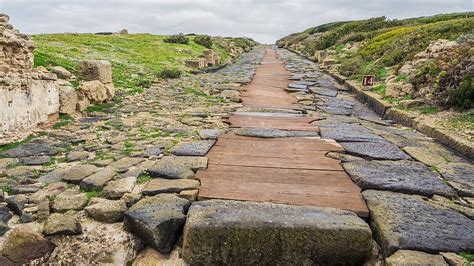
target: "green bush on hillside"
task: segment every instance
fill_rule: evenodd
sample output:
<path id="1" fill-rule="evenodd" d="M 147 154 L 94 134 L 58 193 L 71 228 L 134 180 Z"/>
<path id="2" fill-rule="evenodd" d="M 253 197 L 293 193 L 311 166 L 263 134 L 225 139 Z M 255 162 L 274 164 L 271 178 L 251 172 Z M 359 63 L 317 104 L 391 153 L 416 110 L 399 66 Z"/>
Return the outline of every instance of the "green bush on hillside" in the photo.
<path id="1" fill-rule="evenodd" d="M 180 34 L 171 35 L 163 41 L 166 43 L 184 44 L 188 44 L 189 42 L 189 38 L 184 35 L 183 33 L 178 33 Z"/>
<path id="2" fill-rule="evenodd" d="M 173 79 L 181 77 L 182 73 L 182 71 L 178 69 L 172 68 L 166 68 L 159 72 L 158 77 L 162 78 L 163 79 Z"/>
<path id="3" fill-rule="evenodd" d="M 194 38 L 194 42 L 203 46 L 209 49 L 211 49 L 213 44 L 212 38 L 208 35 L 198 35 Z"/>

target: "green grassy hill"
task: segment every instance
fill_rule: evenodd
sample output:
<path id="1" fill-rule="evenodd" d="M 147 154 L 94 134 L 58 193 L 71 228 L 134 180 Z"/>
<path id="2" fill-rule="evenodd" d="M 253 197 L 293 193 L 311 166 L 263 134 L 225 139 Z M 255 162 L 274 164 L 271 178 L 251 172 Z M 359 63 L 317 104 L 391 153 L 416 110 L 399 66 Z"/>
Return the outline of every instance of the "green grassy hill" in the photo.
<path id="1" fill-rule="evenodd" d="M 145 34 L 113 35 L 83 34 L 44 34 L 31 36 L 37 46 L 35 53 L 35 66 L 63 66 L 74 74 L 77 70 L 79 60 L 95 59 L 108 60 L 113 64 L 113 80 L 116 87 L 124 88 L 127 92 L 140 92 L 143 87 L 149 86 L 150 81 L 154 80 L 161 71 L 172 69 L 185 70 L 184 60 L 194 58 L 198 58 L 206 48 L 194 42 L 194 37 L 189 37 L 189 44 L 177 44 L 163 42 L 169 36 Z M 230 60 L 229 50 L 220 42 L 214 42 L 212 49 L 220 55 L 222 63 Z M 226 43 L 234 42 L 236 46 L 243 45 L 254 45 L 253 41 L 244 42 L 242 38 L 225 38 Z"/>
<path id="2" fill-rule="evenodd" d="M 472 86 L 472 66 L 471 73 L 462 70 L 467 68 L 473 51 L 472 44 L 474 33 L 474 12 L 444 14 L 428 17 L 412 18 L 400 20 L 391 20 L 381 17 L 357 21 L 347 21 L 330 23 L 311 28 L 299 33 L 295 33 L 281 39 L 276 43 L 281 47 L 285 47 L 312 58 L 317 50 L 327 50 L 338 65 L 337 71 L 341 74 L 358 81 L 362 75 L 374 74 L 380 82 L 379 91 L 383 93 L 385 79 L 391 75 L 396 75 L 399 68 L 408 61 L 413 60 L 416 54 L 426 49 L 431 42 L 439 39 L 458 40 L 462 35 L 471 42 L 465 42 L 463 49 L 468 53 L 454 51 L 450 60 L 443 58 L 434 62 L 426 69 L 422 69 L 417 80 L 408 80 L 418 89 L 422 87 L 433 86 L 439 87 L 438 99 L 433 98 L 436 103 L 442 105 L 457 105 L 461 108 L 473 108 L 471 99 L 474 95 L 474 90 Z M 446 71 L 446 67 L 438 67 L 452 64 L 452 68 L 459 68 L 460 71 L 452 71 L 456 81 L 454 87 L 450 77 L 450 71 Z M 459 93 L 453 101 L 441 102 L 452 93 Z M 445 82 L 449 83 L 449 87 L 443 88 Z M 426 74 L 431 75 L 427 82 Z M 459 88 L 460 93 L 453 91 Z M 408 99 L 414 95 L 407 95 Z M 463 62 L 460 66 L 457 62 Z M 407 77 L 396 77 L 402 79 Z"/>

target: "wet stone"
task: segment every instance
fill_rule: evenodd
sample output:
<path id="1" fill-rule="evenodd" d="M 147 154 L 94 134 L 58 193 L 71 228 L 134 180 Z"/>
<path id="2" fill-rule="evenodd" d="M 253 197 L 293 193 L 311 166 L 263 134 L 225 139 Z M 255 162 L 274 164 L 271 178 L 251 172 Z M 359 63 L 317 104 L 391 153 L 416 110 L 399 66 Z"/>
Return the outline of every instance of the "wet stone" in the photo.
<path id="1" fill-rule="evenodd" d="M 41 165 L 46 163 L 50 161 L 51 157 L 47 156 L 32 156 L 30 157 L 26 157 L 20 158 L 20 163 L 24 164 L 25 165 Z"/>
<path id="2" fill-rule="evenodd" d="M 233 131 L 236 135 L 243 136 L 263 138 L 279 138 L 300 137 L 319 137 L 319 133 L 312 131 L 299 131 L 283 130 L 268 128 L 241 128 Z"/>
<path id="3" fill-rule="evenodd" d="M 174 147 L 171 151 L 172 154 L 178 156 L 205 156 L 215 143 L 215 141 L 213 140 L 199 140 L 201 141 L 185 142 L 180 143 Z"/>
<path id="4" fill-rule="evenodd" d="M 442 251 L 454 252 L 458 253 L 462 251 L 474 251 L 474 221 L 455 211 L 446 208 L 433 206 L 425 201 L 421 196 L 404 194 L 382 191 L 369 190 L 362 193 L 367 202 L 371 215 L 371 224 L 374 230 L 375 236 L 382 249 L 383 253 L 388 257 L 398 250 L 407 249 L 435 253 Z"/>
<path id="5" fill-rule="evenodd" d="M 385 190 L 410 194 L 416 194 L 426 196 L 431 196 L 435 194 L 451 197 L 456 197 L 456 192 L 450 187 L 442 182 L 439 175 L 431 170 L 421 163 L 403 160 L 401 161 L 356 161 L 343 164 L 344 168 L 356 184 L 364 190 L 369 189 Z"/>
<path id="6" fill-rule="evenodd" d="M 217 264 L 250 265 L 272 265 L 276 264 L 287 265 L 330 265 L 339 264 L 343 265 L 362 264 L 370 256 L 372 248 L 372 237 L 370 228 L 364 221 L 351 212 L 328 208 L 305 207 L 260 203 L 214 200 L 195 202 L 189 210 L 187 222 L 183 234 L 183 257 L 188 264 L 195 265 L 213 265 Z M 253 248 L 241 248 L 248 247 L 250 242 Z"/>
<path id="7" fill-rule="evenodd" d="M 162 253 L 169 253 L 173 247 L 182 231 L 186 218 L 185 214 L 190 204 L 189 201 L 170 194 L 161 194 L 156 196 L 143 199 L 134 205 L 125 213 L 124 224 L 128 230 L 141 238 L 149 245 L 153 247 Z"/>
<path id="8" fill-rule="evenodd" d="M 472 164 L 464 163 L 448 163 L 450 164 L 441 165 L 437 168 L 441 174 L 448 182 L 452 186 L 457 190 L 459 195 L 463 196 L 474 197 L 474 167 Z"/>
<path id="9" fill-rule="evenodd" d="M 150 181 L 143 190 L 142 193 L 147 196 L 153 196 L 158 194 L 169 193 L 180 193 L 181 191 L 194 189 L 198 188 L 200 184 L 199 181 L 190 179 L 177 179 L 175 180 L 158 178 Z"/>
<path id="10" fill-rule="evenodd" d="M 345 149 L 346 153 L 353 155 L 358 156 L 369 159 L 395 160 L 409 160 L 412 158 L 403 152 L 396 146 L 392 144 L 384 142 L 340 142 L 341 146 Z"/>

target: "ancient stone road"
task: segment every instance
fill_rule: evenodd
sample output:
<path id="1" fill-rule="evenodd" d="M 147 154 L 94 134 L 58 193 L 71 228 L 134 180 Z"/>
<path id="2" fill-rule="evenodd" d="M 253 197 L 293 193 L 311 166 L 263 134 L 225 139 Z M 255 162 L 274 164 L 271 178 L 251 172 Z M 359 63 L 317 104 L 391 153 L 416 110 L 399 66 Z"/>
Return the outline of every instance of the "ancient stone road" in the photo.
<path id="1" fill-rule="evenodd" d="M 201 182 L 200 199 L 225 199 L 280 203 L 294 205 L 329 207 L 350 210 L 364 217 L 368 217 L 368 210 L 358 188 L 342 168 L 340 161 L 324 156 L 329 152 L 342 151 L 342 147 L 331 140 L 322 140 L 317 136 L 318 128 L 309 124 L 319 119 L 297 114 L 267 112 L 235 113 L 229 119 L 232 128 L 246 128 L 246 131 L 237 131 L 220 136 L 218 141 L 208 155 L 209 160 L 208 169 L 199 171 L 196 176 Z M 269 47 L 251 83 L 245 86 L 242 98 L 244 106 L 257 109 L 270 108 L 300 110 L 297 99 L 284 90 L 288 87 L 290 74 L 286 69 L 274 50 Z M 283 129 L 296 135 L 290 138 L 262 138 L 264 133 L 277 133 Z M 299 134 L 308 134 L 308 137 L 297 137 Z"/>

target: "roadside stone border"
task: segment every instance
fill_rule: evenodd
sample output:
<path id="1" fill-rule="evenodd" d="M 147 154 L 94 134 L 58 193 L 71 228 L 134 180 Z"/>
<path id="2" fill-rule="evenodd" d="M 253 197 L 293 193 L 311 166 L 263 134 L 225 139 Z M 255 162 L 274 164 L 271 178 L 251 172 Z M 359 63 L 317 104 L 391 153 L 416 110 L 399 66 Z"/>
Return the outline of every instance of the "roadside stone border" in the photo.
<path id="1" fill-rule="evenodd" d="M 435 126 L 419 119 L 416 115 L 403 110 L 396 109 L 392 104 L 382 99 L 380 95 L 370 91 L 365 91 L 361 86 L 350 80 L 346 77 L 339 74 L 320 69 L 324 73 L 333 77 L 337 82 L 350 88 L 351 92 L 355 94 L 358 100 L 366 104 L 375 112 L 385 119 L 393 121 L 404 126 L 410 127 L 415 129 L 427 136 L 433 138 L 457 152 L 474 161 L 474 144 L 462 138 L 455 136 L 449 131 Z M 298 52 L 287 49 L 311 61 L 315 60 L 300 54 Z"/>

